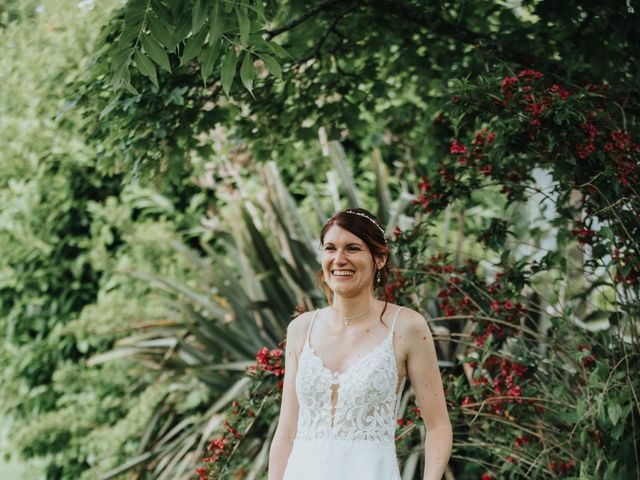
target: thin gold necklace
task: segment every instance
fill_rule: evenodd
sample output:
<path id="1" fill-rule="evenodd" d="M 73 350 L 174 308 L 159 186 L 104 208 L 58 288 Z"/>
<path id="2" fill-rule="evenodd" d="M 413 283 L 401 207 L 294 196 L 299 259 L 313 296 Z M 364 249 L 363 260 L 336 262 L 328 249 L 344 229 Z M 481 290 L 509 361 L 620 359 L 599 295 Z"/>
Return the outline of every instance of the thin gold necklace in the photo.
<path id="1" fill-rule="evenodd" d="M 351 316 L 346 317 L 342 315 L 342 313 L 336 308 L 332 305 L 330 306 L 333 308 L 340 314 L 345 325 L 347 326 L 349 325 L 349 321 L 362 316 L 369 312 L 372 308 L 373 306 L 373 302 L 372 302 L 367 310 L 361 313 Z"/>

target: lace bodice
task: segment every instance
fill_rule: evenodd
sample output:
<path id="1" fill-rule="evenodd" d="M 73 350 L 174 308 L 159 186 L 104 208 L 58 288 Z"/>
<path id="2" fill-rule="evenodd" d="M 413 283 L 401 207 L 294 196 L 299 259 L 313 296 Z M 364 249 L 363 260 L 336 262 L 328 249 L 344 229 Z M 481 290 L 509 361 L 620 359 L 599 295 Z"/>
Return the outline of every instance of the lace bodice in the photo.
<path id="1" fill-rule="evenodd" d="M 397 393 L 398 370 L 393 345 L 393 332 L 398 313 L 402 307 L 399 307 L 395 314 L 389 335 L 382 342 L 344 372 L 331 372 L 313 350 L 309 341 L 310 334 L 318 310 L 314 312 L 299 360 L 295 384 L 299 407 L 296 438 L 307 440 L 334 439 L 371 441 L 377 443 L 393 444 L 398 404 L 398 392 L 402 392 L 405 377 Z"/>

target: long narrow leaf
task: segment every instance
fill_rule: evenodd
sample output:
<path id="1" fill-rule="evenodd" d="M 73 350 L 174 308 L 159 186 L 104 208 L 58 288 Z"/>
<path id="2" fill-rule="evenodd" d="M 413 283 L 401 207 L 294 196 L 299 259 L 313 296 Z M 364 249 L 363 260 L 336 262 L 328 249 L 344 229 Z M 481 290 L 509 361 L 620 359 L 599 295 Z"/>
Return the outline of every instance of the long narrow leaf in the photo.
<path id="1" fill-rule="evenodd" d="M 106 472 L 99 477 L 100 480 L 107 480 L 115 477 L 129 470 L 150 460 L 155 454 L 152 452 L 146 452 L 136 456 L 115 468 Z"/>
<path id="2" fill-rule="evenodd" d="M 358 198 L 357 189 L 349 166 L 347 160 L 346 155 L 342 146 L 338 141 L 328 141 L 326 145 L 326 149 L 339 176 L 345 189 L 350 207 L 359 207 L 361 203 Z"/>
<path id="3" fill-rule="evenodd" d="M 382 224 L 386 225 L 389 221 L 390 208 L 391 204 L 389 186 L 389 176 L 387 168 L 383 161 L 381 153 L 379 148 L 375 148 L 371 154 L 372 165 L 376 180 L 376 195 L 378 202 L 378 206 L 377 215 Z"/>
<path id="4" fill-rule="evenodd" d="M 225 314 L 225 310 L 204 295 L 183 284 L 178 283 L 169 279 L 160 277 L 152 274 L 140 271 L 127 271 L 131 276 L 161 285 L 165 287 L 169 290 L 181 294 L 198 304 L 207 309 L 207 311 L 216 317 L 220 318 L 224 318 Z"/>

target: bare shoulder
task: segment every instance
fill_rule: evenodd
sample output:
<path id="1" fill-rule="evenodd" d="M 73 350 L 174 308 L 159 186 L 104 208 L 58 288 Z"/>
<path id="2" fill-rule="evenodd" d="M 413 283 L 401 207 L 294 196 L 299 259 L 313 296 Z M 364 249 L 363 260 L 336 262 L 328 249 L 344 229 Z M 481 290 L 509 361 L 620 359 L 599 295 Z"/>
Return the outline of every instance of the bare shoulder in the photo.
<path id="1" fill-rule="evenodd" d="M 396 324 L 396 328 L 404 334 L 409 335 L 416 334 L 428 330 L 427 319 L 422 314 L 415 310 L 405 306 L 404 305 L 398 314 L 399 319 Z"/>
<path id="2" fill-rule="evenodd" d="M 402 343 L 405 355 L 407 355 L 415 349 L 424 347 L 425 343 L 433 343 L 433 338 L 427 320 L 423 314 L 411 308 L 404 306 L 399 312 L 395 330 L 399 337 L 403 340 Z"/>
<path id="3" fill-rule="evenodd" d="M 287 327 L 287 344 L 293 352 L 295 352 L 297 357 L 303 345 L 313 313 L 313 311 L 306 311 L 291 320 Z"/>
<path id="4" fill-rule="evenodd" d="M 290 321 L 287 328 L 287 332 L 295 335 L 304 332 L 305 334 L 310 324 L 314 311 L 310 310 L 301 313 Z"/>

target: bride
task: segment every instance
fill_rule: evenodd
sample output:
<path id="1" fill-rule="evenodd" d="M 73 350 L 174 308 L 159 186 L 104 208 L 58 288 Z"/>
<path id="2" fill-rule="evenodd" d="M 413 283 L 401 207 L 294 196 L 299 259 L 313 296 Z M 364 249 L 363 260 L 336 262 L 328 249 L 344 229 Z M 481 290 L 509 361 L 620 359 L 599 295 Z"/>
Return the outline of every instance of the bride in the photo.
<path id="1" fill-rule="evenodd" d="M 424 317 L 410 308 L 396 305 L 375 298 L 375 287 L 384 287 L 390 272 L 388 243 L 383 228 L 374 216 L 365 209 L 355 208 L 338 211 L 328 220 L 321 231 L 322 263 L 321 277 L 329 306 L 299 315 L 288 325 L 285 359 L 285 372 L 279 422 L 270 448 L 268 480 L 400 480 L 394 437 L 398 404 L 406 378 L 411 382 L 426 428 L 424 480 L 440 480 L 451 455 L 452 433 L 432 335 Z"/>

